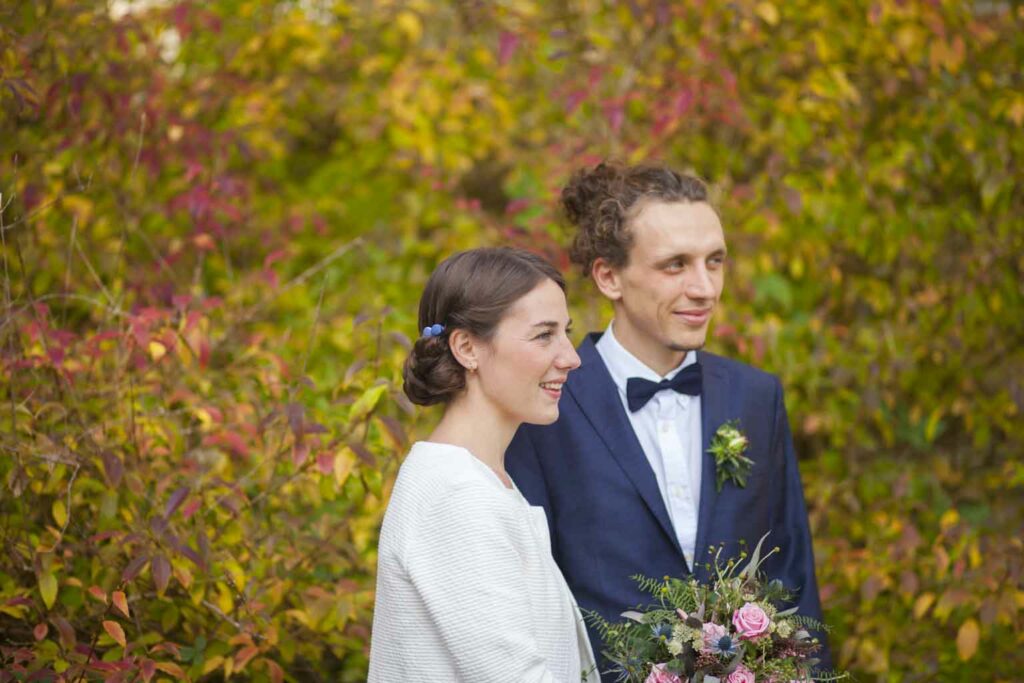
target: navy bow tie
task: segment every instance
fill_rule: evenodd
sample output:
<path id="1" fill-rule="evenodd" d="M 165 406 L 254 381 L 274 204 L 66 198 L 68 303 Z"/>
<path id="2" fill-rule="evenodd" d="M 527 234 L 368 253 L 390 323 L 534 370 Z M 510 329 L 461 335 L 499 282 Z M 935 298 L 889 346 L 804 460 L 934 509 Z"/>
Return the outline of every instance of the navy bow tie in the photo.
<path id="1" fill-rule="evenodd" d="M 636 412 L 641 408 L 658 392 L 667 389 L 693 396 L 700 396 L 702 389 L 702 373 L 700 364 L 694 363 L 684 368 L 671 379 L 654 382 L 641 378 L 628 378 L 626 389 L 627 402 L 630 412 Z"/>

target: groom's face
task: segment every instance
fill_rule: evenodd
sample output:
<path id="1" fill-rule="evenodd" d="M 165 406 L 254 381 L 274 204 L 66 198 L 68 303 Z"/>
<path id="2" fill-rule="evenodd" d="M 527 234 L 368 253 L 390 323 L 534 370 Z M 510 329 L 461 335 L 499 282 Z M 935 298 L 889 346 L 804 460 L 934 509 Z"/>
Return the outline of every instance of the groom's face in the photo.
<path id="1" fill-rule="evenodd" d="M 626 265 L 620 268 L 605 267 L 604 278 L 595 268 L 595 279 L 605 295 L 612 299 L 615 309 L 615 336 L 624 346 L 653 369 L 662 373 L 669 371 L 682 360 L 681 352 L 698 349 L 705 343 L 708 326 L 723 290 L 726 247 L 722 227 L 718 216 L 707 202 L 672 202 L 650 201 L 642 205 L 628 225 L 634 240 Z"/>

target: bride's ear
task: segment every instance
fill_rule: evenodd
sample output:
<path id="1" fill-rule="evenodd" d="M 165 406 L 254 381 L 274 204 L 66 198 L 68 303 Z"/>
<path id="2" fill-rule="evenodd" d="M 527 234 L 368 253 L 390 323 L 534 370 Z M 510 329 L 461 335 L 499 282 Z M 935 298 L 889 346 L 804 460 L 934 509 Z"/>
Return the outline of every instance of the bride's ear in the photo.
<path id="1" fill-rule="evenodd" d="M 479 363 L 480 342 L 476 339 L 464 329 L 455 329 L 449 335 L 448 339 L 449 347 L 456 361 L 466 369 L 470 371 L 475 371 Z"/>

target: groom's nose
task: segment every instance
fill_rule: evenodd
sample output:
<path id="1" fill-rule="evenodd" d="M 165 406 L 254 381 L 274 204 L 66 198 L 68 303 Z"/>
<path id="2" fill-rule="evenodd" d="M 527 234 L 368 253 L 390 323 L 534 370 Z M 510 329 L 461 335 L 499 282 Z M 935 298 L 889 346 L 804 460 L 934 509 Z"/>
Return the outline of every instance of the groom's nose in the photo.
<path id="1" fill-rule="evenodd" d="M 690 298 L 695 300 L 713 298 L 715 289 L 711 274 L 705 264 L 698 263 L 686 273 L 686 279 L 684 285 L 684 292 Z"/>

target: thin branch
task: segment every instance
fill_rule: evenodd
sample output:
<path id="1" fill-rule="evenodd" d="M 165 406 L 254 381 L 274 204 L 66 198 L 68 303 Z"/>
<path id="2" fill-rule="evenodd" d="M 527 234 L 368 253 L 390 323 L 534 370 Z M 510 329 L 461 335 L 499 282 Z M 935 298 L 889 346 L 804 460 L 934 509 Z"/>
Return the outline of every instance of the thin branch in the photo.
<path id="1" fill-rule="evenodd" d="M 145 110 L 141 114 L 140 119 L 136 150 L 133 165 L 129 174 L 129 181 L 133 179 L 139 163 L 144 136 L 144 132 L 147 118 Z"/>
<path id="2" fill-rule="evenodd" d="M 86 265 L 100 289 L 107 299 L 108 303 L 111 307 L 117 306 L 112 296 L 93 267 L 87 256 L 77 241 L 73 245 Z M 77 216 L 73 218 L 73 225 L 77 225 Z"/>

